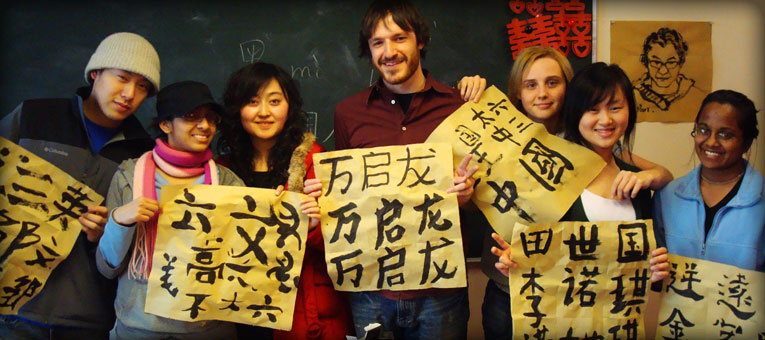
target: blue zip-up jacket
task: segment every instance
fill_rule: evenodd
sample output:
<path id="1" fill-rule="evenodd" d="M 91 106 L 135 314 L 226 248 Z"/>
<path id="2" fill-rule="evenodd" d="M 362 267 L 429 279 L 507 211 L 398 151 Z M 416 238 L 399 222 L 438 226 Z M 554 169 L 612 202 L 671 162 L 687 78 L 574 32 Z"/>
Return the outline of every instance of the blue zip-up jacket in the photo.
<path id="1" fill-rule="evenodd" d="M 750 270 L 765 271 L 765 195 L 765 182 L 762 175 L 748 164 L 738 193 L 723 207 L 716 214 L 711 228 L 705 240 L 704 220 L 705 216 L 705 208 L 699 185 L 700 166 L 696 168 L 686 175 L 671 182 L 654 196 L 654 228 L 659 240 L 665 240 L 669 253 L 727 264 Z"/>

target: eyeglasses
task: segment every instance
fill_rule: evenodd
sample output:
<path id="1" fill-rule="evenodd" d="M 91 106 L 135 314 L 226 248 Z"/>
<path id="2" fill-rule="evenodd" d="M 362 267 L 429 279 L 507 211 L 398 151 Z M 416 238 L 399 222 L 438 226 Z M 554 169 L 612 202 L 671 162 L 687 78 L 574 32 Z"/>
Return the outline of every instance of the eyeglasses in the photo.
<path id="1" fill-rule="evenodd" d="M 701 126 L 695 126 L 691 132 L 691 136 L 695 138 L 703 139 L 704 140 L 710 137 L 712 133 L 711 129 Z M 716 136 L 717 141 L 728 141 L 733 139 L 737 137 L 737 135 L 731 132 L 725 131 L 717 131 Z"/>
<path id="2" fill-rule="evenodd" d="M 679 66 L 679 61 L 672 60 L 664 62 L 660 60 L 649 60 L 648 65 L 653 68 L 658 69 L 664 66 L 668 69 L 673 69 Z"/>
<path id="3" fill-rule="evenodd" d="M 208 124 L 214 125 L 218 125 L 221 121 L 221 117 L 214 112 L 208 111 L 207 113 L 199 111 L 191 111 L 179 117 L 189 123 L 199 124 L 203 119 L 207 120 Z"/>

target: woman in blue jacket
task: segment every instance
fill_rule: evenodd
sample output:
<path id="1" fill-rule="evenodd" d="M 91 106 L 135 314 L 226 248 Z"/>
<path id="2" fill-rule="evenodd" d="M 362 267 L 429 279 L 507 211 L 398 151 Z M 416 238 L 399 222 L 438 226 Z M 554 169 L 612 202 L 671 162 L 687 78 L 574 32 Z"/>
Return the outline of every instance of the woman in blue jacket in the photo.
<path id="1" fill-rule="evenodd" d="M 696 154 L 702 164 L 685 176 L 673 181 L 655 195 L 654 224 L 657 236 L 665 239 L 668 251 L 673 254 L 723 263 L 750 270 L 765 271 L 765 182 L 762 175 L 750 165 L 743 155 L 748 152 L 758 134 L 756 110 L 752 101 L 742 94 L 731 90 L 718 90 L 708 95 L 704 100 L 696 117 L 694 129 L 691 133 L 694 139 Z"/>

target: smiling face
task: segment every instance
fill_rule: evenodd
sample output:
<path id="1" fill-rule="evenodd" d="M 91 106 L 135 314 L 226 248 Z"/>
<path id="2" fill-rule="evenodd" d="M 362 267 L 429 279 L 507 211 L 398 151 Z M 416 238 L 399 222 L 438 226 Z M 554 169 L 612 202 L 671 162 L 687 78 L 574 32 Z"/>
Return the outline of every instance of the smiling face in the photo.
<path id="1" fill-rule="evenodd" d="M 181 117 L 176 117 L 171 120 L 166 120 L 159 123 L 160 129 L 167 135 L 168 143 L 174 150 L 197 153 L 205 151 L 211 143 L 216 130 L 217 115 L 210 105 L 203 105 Z M 197 117 L 205 117 L 201 119 L 197 119 Z"/>
<path id="2" fill-rule="evenodd" d="M 92 71 L 90 75 L 93 80 L 93 85 L 91 95 L 87 100 L 96 102 L 100 112 L 94 113 L 100 117 L 92 117 L 92 120 L 97 122 L 105 120 L 118 125 L 125 119 L 134 113 L 151 91 L 152 85 L 147 79 L 139 74 L 113 68 L 96 71 Z"/>
<path id="3" fill-rule="evenodd" d="M 256 96 L 251 98 L 249 103 L 242 107 L 240 111 L 241 123 L 244 129 L 251 137 L 253 144 L 266 145 L 269 150 L 274 144 L 279 134 L 283 130 L 288 117 L 289 107 L 289 102 L 281 87 L 276 79 L 271 79 L 268 83 L 259 90 Z"/>
<path id="4" fill-rule="evenodd" d="M 742 155 L 747 151 L 749 146 L 744 142 L 743 133 L 739 126 L 737 119 L 737 111 L 732 105 L 713 102 L 709 102 L 704 107 L 696 124 L 694 140 L 696 153 L 704 168 L 719 171 L 728 171 L 737 172 L 741 170 L 738 166 L 743 160 Z"/>
<path id="5" fill-rule="evenodd" d="M 582 115 L 579 124 L 579 131 L 583 138 L 587 142 L 588 147 L 606 159 L 610 156 L 614 146 L 624 134 L 627 128 L 629 121 L 629 110 L 627 101 L 621 88 L 617 87 L 612 96 L 598 103 L 593 107 Z"/>
<path id="6" fill-rule="evenodd" d="M 555 127 L 559 119 L 559 114 L 561 110 L 565 96 L 566 84 L 564 76 L 560 66 L 557 61 L 552 58 L 546 57 L 535 61 L 524 71 L 519 96 L 524 110 L 531 120 L 548 126 Z"/>
<path id="7" fill-rule="evenodd" d="M 386 85 L 396 87 L 407 88 L 424 79 L 420 63 L 420 50 L 425 46 L 418 43 L 414 32 L 407 32 L 397 25 L 390 14 L 378 22 L 368 42 L 371 54 L 371 62 L 381 75 Z"/>

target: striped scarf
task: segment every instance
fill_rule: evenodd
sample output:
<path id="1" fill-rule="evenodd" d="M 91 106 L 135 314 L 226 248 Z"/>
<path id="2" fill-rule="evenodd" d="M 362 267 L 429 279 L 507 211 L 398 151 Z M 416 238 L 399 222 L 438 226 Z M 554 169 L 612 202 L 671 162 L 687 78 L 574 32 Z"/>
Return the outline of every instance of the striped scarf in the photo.
<path id="1" fill-rule="evenodd" d="M 157 138 L 154 150 L 144 153 L 136 162 L 133 183 L 133 199 L 145 197 L 157 200 L 155 180 L 157 166 L 167 174 L 175 178 L 185 178 L 194 177 L 204 174 L 204 184 L 213 185 L 218 185 L 218 178 L 211 150 L 207 148 L 204 152 L 196 153 L 185 152 L 173 149 L 162 139 Z M 130 278 L 146 280 L 150 274 L 158 224 L 159 212 L 146 223 L 137 223 L 134 247 L 129 266 L 128 272 Z"/>

